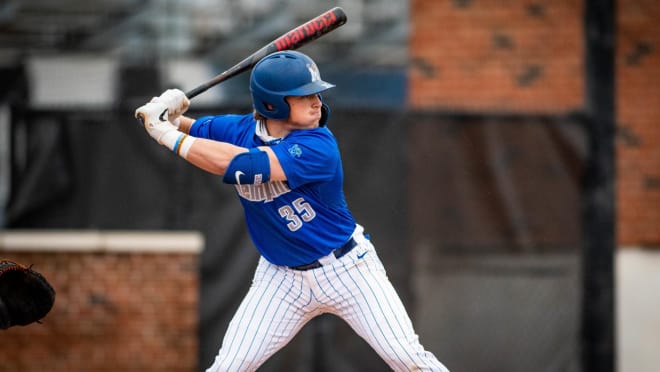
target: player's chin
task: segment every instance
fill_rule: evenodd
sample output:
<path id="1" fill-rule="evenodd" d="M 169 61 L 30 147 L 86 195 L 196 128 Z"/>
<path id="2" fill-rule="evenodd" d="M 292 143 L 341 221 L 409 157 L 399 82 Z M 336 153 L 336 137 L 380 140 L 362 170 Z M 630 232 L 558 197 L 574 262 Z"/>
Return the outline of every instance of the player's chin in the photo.
<path id="1" fill-rule="evenodd" d="M 313 112 L 315 113 L 311 114 L 310 120 L 311 120 L 317 125 L 318 125 L 322 117 L 322 114 L 320 110 L 317 112 Z"/>
<path id="2" fill-rule="evenodd" d="M 305 120 L 301 123 L 303 127 L 311 128 L 318 127 L 321 117 L 320 113 L 319 115 L 311 115 Z"/>

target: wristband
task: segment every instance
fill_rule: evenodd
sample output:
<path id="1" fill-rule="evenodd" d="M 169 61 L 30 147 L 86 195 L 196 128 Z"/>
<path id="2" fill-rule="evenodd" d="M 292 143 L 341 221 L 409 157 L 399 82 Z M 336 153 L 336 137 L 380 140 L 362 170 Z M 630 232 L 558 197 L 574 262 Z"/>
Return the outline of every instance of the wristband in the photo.
<path id="1" fill-rule="evenodd" d="M 158 140 L 159 143 L 171 150 L 174 151 L 175 146 L 176 144 L 184 134 L 178 131 L 174 130 L 170 130 L 162 135 Z"/>
<path id="2" fill-rule="evenodd" d="M 185 159 L 186 159 L 189 151 L 193 143 L 197 139 L 194 137 L 192 137 L 187 134 L 183 134 L 179 138 L 175 144 L 173 151 L 177 155 Z"/>
<path id="3" fill-rule="evenodd" d="M 186 159 L 189 151 L 192 145 L 196 138 L 184 133 L 175 130 L 171 130 L 162 135 L 158 142 L 169 149 L 177 155 L 185 159 Z"/>

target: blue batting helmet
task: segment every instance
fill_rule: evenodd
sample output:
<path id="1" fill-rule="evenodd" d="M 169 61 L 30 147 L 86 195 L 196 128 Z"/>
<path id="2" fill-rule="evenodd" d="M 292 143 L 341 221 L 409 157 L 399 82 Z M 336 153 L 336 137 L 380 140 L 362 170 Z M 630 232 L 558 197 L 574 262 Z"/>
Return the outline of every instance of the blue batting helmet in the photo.
<path id="1" fill-rule="evenodd" d="M 305 96 L 320 93 L 335 86 L 321 79 L 319 70 L 313 60 L 305 54 L 295 51 L 281 51 L 269 55 L 258 62 L 252 71 L 250 81 L 250 88 L 255 110 L 264 117 L 272 119 L 283 120 L 289 118 L 290 108 L 284 97 L 291 96 Z M 320 124 L 324 124 L 329 112 L 327 105 L 323 104 L 323 117 Z"/>

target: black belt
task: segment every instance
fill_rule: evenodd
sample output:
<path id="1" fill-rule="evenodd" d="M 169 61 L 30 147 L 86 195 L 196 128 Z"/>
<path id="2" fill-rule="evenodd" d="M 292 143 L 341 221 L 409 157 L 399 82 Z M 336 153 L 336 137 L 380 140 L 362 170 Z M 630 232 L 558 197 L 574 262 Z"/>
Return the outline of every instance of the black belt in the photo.
<path id="1" fill-rule="evenodd" d="M 338 260 L 340 258 L 352 250 L 352 249 L 359 244 L 351 237 L 343 246 L 336 249 L 331 252 Z M 305 271 L 318 268 L 323 266 L 319 260 L 316 260 L 310 263 L 298 266 L 291 266 L 288 268 L 301 271 Z"/>

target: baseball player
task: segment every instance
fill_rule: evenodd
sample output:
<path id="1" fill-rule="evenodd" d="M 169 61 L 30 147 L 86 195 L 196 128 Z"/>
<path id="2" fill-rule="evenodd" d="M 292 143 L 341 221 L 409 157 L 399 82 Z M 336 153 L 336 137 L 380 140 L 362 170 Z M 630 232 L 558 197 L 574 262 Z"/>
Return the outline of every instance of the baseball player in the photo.
<path id="1" fill-rule="evenodd" d="M 230 322 L 216 358 L 207 371 L 254 371 L 276 352 L 286 345 L 309 320 L 323 313 L 335 314 L 345 320 L 378 354 L 395 371 L 448 371 L 446 367 L 421 345 L 408 315 L 363 227 L 357 224 L 348 208 L 343 192 L 343 170 L 336 139 L 327 126 L 329 111 L 320 94 L 335 85 L 323 81 L 314 60 L 299 52 L 285 51 L 271 54 L 257 63 L 251 74 L 250 87 L 254 109 L 254 113 L 208 116 L 195 120 L 182 115 L 190 104 L 181 90 L 169 90 L 136 110 L 136 116 L 141 118 L 147 131 L 156 141 L 197 167 L 222 177 L 223 182 L 234 186 L 242 204 L 249 233 L 261 256 L 250 288 Z"/>

